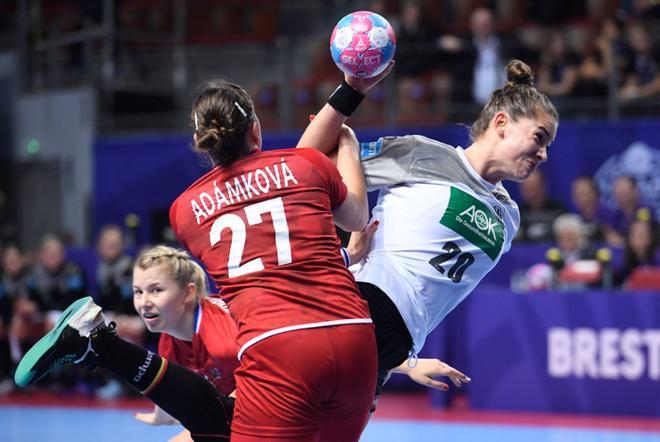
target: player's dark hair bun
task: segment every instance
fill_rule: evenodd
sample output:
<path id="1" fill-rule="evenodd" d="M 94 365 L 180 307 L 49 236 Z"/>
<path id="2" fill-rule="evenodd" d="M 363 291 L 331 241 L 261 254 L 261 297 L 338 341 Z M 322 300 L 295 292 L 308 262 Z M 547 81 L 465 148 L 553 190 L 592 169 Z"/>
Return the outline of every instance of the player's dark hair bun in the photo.
<path id="1" fill-rule="evenodd" d="M 520 60 L 514 59 L 507 64 L 506 69 L 508 84 L 512 86 L 518 85 L 529 86 L 531 87 L 534 86 L 534 79 L 531 68 L 527 64 Z"/>
<path id="2" fill-rule="evenodd" d="M 218 150 L 221 148 L 222 143 L 220 131 L 215 127 L 211 127 L 201 130 L 201 135 L 198 139 L 196 143 L 196 147 L 200 150 L 210 152 Z"/>

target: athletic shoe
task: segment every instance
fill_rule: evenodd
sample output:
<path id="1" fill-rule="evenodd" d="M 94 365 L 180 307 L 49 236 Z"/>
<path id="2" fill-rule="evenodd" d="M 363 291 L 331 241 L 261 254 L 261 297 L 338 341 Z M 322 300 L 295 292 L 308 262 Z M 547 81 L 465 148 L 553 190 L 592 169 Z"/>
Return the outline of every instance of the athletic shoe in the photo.
<path id="1" fill-rule="evenodd" d="M 93 341 L 102 334 L 115 334 L 115 326 L 114 322 L 107 324 L 101 308 L 95 304 L 91 297 L 86 297 L 73 302 L 62 314 L 52 330 L 40 339 L 22 358 L 16 370 L 14 377 L 15 383 L 22 388 L 36 382 L 47 374 L 59 367 L 71 364 L 80 364 L 94 370 L 98 362 L 98 355 L 93 348 Z"/>

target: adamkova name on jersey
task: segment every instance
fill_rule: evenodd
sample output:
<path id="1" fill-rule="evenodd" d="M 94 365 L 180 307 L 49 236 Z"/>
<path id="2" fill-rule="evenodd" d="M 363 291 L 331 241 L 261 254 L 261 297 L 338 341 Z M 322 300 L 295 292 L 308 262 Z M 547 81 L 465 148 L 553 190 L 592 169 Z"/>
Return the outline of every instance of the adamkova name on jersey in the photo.
<path id="1" fill-rule="evenodd" d="M 455 187 L 451 187 L 449 203 L 440 223 L 462 236 L 484 252 L 493 261 L 500 255 L 504 242 L 504 226 L 498 218 L 494 216 L 485 204 L 470 194 Z"/>
<path id="2" fill-rule="evenodd" d="M 217 181 L 213 181 L 213 188 L 211 192 L 202 191 L 196 198 L 191 199 L 191 207 L 198 225 L 204 220 L 220 210 L 224 206 L 228 206 L 238 202 L 243 202 L 264 194 L 270 193 L 272 189 L 277 190 L 288 187 L 292 184 L 299 183 L 283 157 L 280 162 L 242 174 L 219 185 Z"/>

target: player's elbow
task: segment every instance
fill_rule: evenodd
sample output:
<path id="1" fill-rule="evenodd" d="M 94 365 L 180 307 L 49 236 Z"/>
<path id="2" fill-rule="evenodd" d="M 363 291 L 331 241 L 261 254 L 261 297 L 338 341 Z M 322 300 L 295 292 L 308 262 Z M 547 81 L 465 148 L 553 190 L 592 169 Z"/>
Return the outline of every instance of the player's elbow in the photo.
<path id="1" fill-rule="evenodd" d="M 356 220 L 343 221 L 341 220 L 335 219 L 335 224 L 343 230 L 347 232 L 357 232 L 363 230 L 366 226 L 366 221 L 364 222 Z"/>
<path id="2" fill-rule="evenodd" d="M 367 210 L 364 210 L 354 216 L 350 221 L 350 222 L 343 227 L 342 228 L 346 231 L 354 232 L 364 230 L 366 227 L 368 220 L 368 215 Z"/>
<path id="3" fill-rule="evenodd" d="M 368 203 L 366 198 L 361 198 L 349 193 L 349 194 L 343 204 L 333 212 L 335 222 L 339 227 L 348 232 L 359 231 L 363 230 L 366 226 L 368 221 Z"/>

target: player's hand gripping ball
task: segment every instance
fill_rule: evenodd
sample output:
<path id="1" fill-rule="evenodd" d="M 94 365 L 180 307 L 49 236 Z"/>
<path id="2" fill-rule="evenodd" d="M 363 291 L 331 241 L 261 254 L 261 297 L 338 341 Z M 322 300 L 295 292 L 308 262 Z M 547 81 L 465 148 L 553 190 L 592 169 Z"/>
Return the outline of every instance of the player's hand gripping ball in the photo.
<path id="1" fill-rule="evenodd" d="M 338 22 L 333 31 L 330 40 L 330 48 L 333 60 L 342 71 L 354 77 L 367 78 L 380 74 L 387 66 L 394 56 L 396 45 L 396 39 L 393 29 L 386 19 L 375 13 L 368 11 L 358 11 L 347 15 Z"/>

